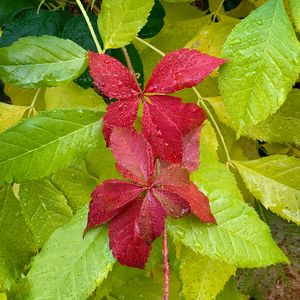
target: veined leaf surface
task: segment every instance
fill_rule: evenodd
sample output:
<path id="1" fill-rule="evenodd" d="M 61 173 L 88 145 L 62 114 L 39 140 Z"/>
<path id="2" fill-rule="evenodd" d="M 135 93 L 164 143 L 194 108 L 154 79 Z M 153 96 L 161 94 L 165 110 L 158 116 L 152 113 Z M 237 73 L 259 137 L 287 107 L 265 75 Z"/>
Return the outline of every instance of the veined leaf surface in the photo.
<path id="1" fill-rule="evenodd" d="M 18 123 L 22 118 L 25 112 L 28 108 L 29 107 L 23 106 L 19 106 L 11 105 L 4 103 L 0 102 L 0 121 L 1 119 L 0 127 L 0 131 L 2 131 Z"/>

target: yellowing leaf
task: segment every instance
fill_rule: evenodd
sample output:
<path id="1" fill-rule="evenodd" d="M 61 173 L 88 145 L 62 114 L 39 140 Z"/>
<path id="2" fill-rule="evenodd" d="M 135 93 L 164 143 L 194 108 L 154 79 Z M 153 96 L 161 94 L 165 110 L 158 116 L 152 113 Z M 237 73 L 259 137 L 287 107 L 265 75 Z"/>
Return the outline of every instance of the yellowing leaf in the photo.
<path id="1" fill-rule="evenodd" d="M 95 108 L 101 111 L 106 111 L 106 105 L 102 97 L 97 94 L 92 88 L 85 89 L 81 87 L 73 82 L 64 85 L 56 87 L 47 88 L 45 94 L 45 101 L 47 110 L 58 108 Z"/>
<path id="2" fill-rule="evenodd" d="M 223 56 L 228 59 L 228 63 L 220 68 L 219 85 L 221 94 L 224 98 L 224 102 L 230 116 L 238 129 L 237 136 L 243 134 L 250 125 L 254 125 L 265 120 L 268 116 L 277 111 L 286 99 L 287 95 L 297 78 L 300 71 L 300 48 L 299 44 L 285 10 L 282 0 L 271 0 L 257 9 L 244 19 L 236 26 L 227 39 L 223 49 Z"/>
<path id="3" fill-rule="evenodd" d="M 101 7 L 101 13 L 99 14 L 98 23 L 99 30 L 104 44 L 105 49 L 122 47 L 130 43 L 137 35 L 141 29 L 146 23 L 152 7 L 154 3 L 154 0 L 103 0 Z"/>
<path id="4" fill-rule="evenodd" d="M 6 130 L 8 128 L 18 123 L 22 118 L 25 112 L 28 108 L 29 107 L 23 106 L 19 106 L 11 105 L 4 103 L 0 102 L 0 121 L 1 119 L 0 126 L 0 131 Z"/>
<path id="5" fill-rule="evenodd" d="M 37 92 L 37 89 L 30 88 L 26 88 L 5 84 L 5 88 L 4 89 L 5 93 L 9 96 L 12 102 L 12 104 L 16 105 L 25 106 L 30 106 Z M 41 88 L 39 92 L 34 106 L 38 111 L 43 110 L 45 109 L 44 98 L 45 91 L 46 89 L 45 88 Z"/>
<path id="6" fill-rule="evenodd" d="M 239 292 L 238 288 L 237 288 L 235 283 L 234 283 L 233 279 L 230 279 L 226 284 L 222 292 L 220 292 L 216 298 L 216 300 L 247 300 L 248 298 L 248 297 Z"/>
<path id="7" fill-rule="evenodd" d="M 180 262 L 180 274 L 183 287 L 182 292 L 186 300 L 213 300 L 222 289 L 231 276 L 234 275 L 236 268 L 233 266 L 210 258 L 194 252 L 190 249 L 181 245 L 177 246 L 177 256 Z"/>
<path id="8" fill-rule="evenodd" d="M 295 158 L 282 155 L 275 155 L 251 161 L 233 161 L 239 171 L 245 183 L 249 190 L 256 198 L 260 200 L 265 207 L 270 209 L 273 212 L 290 221 L 300 224 L 300 178 L 299 174 L 300 166 L 300 159 Z"/>
<path id="9" fill-rule="evenodd" d="M 207 25 L 203 26 L 194 38 L 190 41 L 189 41 L 185 47 L 190 48 L 196 49 L 207 54 L 218 57 L 221 56 L 222 48 L 224 44 L 227 37 L 232 30 L 239 22 L 240 20 L 224 16 L 220 16 L 220 22 L 214 23 Z"/>

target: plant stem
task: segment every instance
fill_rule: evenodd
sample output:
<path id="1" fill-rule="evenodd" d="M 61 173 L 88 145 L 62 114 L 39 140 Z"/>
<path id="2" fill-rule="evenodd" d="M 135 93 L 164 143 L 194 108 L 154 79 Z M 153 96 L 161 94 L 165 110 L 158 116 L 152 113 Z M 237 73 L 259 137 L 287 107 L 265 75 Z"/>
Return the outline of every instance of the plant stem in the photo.
<path id="1" fill-rule="evenodd" d="M 214 23 L 219 12 L 221 8 L 224 3 L 225 0 L 222 0 L 216 11 L 214 13 L 212 22 Z"/>
<path id="2" fill-rule="evenodd" d="M 100 9 L 93 3 L 96 1 L 90 0 L 84 0 L 90 5 L 91 9 L 92 10 L 94 10 L 98 15 L 100 11 Z"/>
<path id="3" fill-rule="evenodd" d="M 76 2 L 80 9 L 84 17 L 91 34 L 94 42 L 96 46 L 97 50 L 99 53 L 103 53 L 103 52 L 99 43 L 97 39 L 96 35 L 89 18 L 80 0 L 76 0 Z"/>
<path id="4" fill-rule="evenodd" d="M 167 238 L 167 228 L 166 224 L 164 229 L 163 236 L 163 248 L 164 266 L 164 300 L 168 300 L 169 298 L 169 266 L 168 257 Z"/>
<path id="5" fill-rule="evenodd" d="M 207 106 L 204 102 L 202 97 L 198 91 L 194 86 L 192 89 L 196 95 L 198 99 L 198 104 L 202 104 L 201 105 L 205 110 L 213 124 L 214 127 L 221 141 L 222 145 L 224 149 L 227 160 L 227 162 L 230 166 L 231 160 L 230 155 L 223 136 L 217 123 L 212 114 Z M 137 37 L 136 40 L 137 40 L 150 48 L 162 56 L 165 56 L 165 53 L 160 50 L 154 46 L 144 40 Z"/>

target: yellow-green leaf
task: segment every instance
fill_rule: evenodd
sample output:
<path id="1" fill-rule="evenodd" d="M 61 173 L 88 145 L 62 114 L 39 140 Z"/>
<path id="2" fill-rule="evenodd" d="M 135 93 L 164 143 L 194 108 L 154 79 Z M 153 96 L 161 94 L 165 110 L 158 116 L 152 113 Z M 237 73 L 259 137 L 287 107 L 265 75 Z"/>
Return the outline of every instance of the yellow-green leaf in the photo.
<path id="1" fill-rule="evenodd" d="M 68 83 L 68 84 L 56 87 L 47 88 L 45 94 L 45 101 L 47 110 L 58 108 L 95 108 L 101 111 L 106 111 L 106 106 L 107 106 L 101 96 L 100 96 L 91 88 L 85 89 L 81 87 L 73 82 Z"/>
<path id="2" fill-rule="evenodd" d="M 283 155 L 275 155 L 250 161 L 233 161 L 239 171 L 245 183 L 249 190 L 255 197 L 261 201 L 264 206 L 273 212 L 290 221 L 300 224 L 300 178 L 299 174 L 300 168 L 300 159 Z"/>
<path id="3" fill-rule="evenodd" d="M 300 47 L 284 7 L 282 0 L 270 0 L 250 14 L 237 25 L 226 40 L 223 50 L 223 57 L 228 59 L 228 63 L 220 68 L 219 85 L 221 94 L 224 98 L 224 102 L 230 116 L 235 125 L 238 130 L 237 135 L 239 136 L 244 133 L 249 126 L 265 120 L 268 116 L 277 111 L 286 99 L 287 95 L 297 78 L 300 71 Z"/>
<path id="4" fill-rule="evenodd" d="M 300 32 L 300 1 L 298 0 L 289 0 L 289 5 L 292 15 L 295 26 L 298 32 Z"/>
<path id="5" fill-rule="evenodd" d="M 0 131 L 6 130 L 8 128 L 18 123 L 22 118 L 25 112 L 28 108 L 29 107 L 23 106 L 19 106 L 11 105 L 4 103 L 0 102 L 0 121 L 1 119 L 0 126 Z"/>
<path id="6" fill-rule="evenodd" d="M 154 0 L 103 0 L 101 7 L 101 12 L 98 18 L 98 25 L 101 36 L 102 37 L 105 49 L 118 48 L 129 44 L 137 35 L 141 29 L 146 23 L 152 7 L 154 4 Z"/>

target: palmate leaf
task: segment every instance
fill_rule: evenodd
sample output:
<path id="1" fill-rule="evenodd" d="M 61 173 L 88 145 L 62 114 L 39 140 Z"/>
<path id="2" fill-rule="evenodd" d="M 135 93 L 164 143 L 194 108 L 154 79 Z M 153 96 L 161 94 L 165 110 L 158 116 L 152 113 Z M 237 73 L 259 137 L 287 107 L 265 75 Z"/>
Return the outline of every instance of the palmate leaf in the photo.
<path id="1" fill-rule="evenodd" d="M 217 221 L 217 225 L 205 225 L 192 217 L 188 217 L 173 221 L 169 220 L 169 229 L 174 239 L 179 241 L 197 253 L 240 267 L 252 267 L 265 266 L 280 262 L 288 262 L 287 258 L 272 239 L 269 229 L 266 224 L 261 221 L 253 208 L 244 203 L 240 192 L 236 184 L 234 177 L 225 166 L 217 161 L 216 156 L 216 152 L 211 149 L 205 141 L 210 140 L 214 135 L 206 136 L 207 132 L 208 123 L 203 129 L 201 146 L 202 148 L 201 165 L 200 169 L 193 173 L 192 178 L 196 184 L 208 197 L 210 201 L 211 209 Z"/>
<path id="2" fill-rule="evenodd" d="M 4 103 L 0 102 L 0 121 L 1 119 L 0 127 L 0 131 L 2 131 L 18 123 L 22 118 L 25 112 L 28 108 L 29 107 L 23 106 L 19 106 L 11 105 Z"/>
<path id="3" fill-rule="evenodd" d="M 118 48 L 129 44 L 137 35 L 141 29 L 146 23 L 152 7 L 154 4 L 154 0 L 103 0 L 101 7 L 101 12 L 98 19 L 98 25 L 104 45 L 104 49 Z"/>
<path id="4" fill-rule="evenodd" d="M 85 300 L 90 295 L 97 285 L 101 283 L 113 266 L 114 260 L 108 246 L 108 234 L 105 226 L 92 230 L 83 238 L 83 234 L 86 224 L 86 219 L 87 209 L 83 208 L 73 218 L 70 222 L 54 232 L 44 246 L 41 252 L 34 258 L 31 269 L 27 276 L 30 288 L 29 296 L 25 299 L 32 300 L 55 300 L 59 299 L 70 300 Z"/>
<path id="5" fill-rule="evenodd" d="M 97 144 L 97 140 L 101 135 L 101 125 L 100 114 L 94 111 L 88 110 L 55 110 L 42 113 L 35 117 L 26 120 L 14 127 L 0 134 L 0 184 L 25 181 L 26 180 L 39 179 L 47 176 L 61 168 L 66 166 Z"/>
<path id="6" fill-rule="evenodd" d="M 49 179 L 42 179 L 24 183 L 20 185 L 19 195 L 22 214 L 24 216 L 26 223 L 31 231 L 38 247 L 40 248 L 49 237 L 53 231 L 65 224 L 72 216 L 72 211 L 68 204 L 66 199 L 62 193 L 53 185 Z"/>
<path id="7" fill-rule="evenodd" d="M 177 246 L 177 256 L 180 262 L 180 274 L 183 288 L 182 292 L 186 300 L 213 300 L 223 288 L 225 284 L 235 272 L 236 268 L 233 266 L 210 258 L 194 252 L 189 248 L 179 244 Z"/>
<path id="8" fill-rule="evenodd" d="M 5 186 L 0 189 L 0 263 L 0 290 L 9 290 L 14 282 L 20 278 L 25 265 L 29 263 L 31 257 L 37 249 L 36 248 L 30 231 L 26 224 L 23 216 L 21 213 L 20 202 L 15 196 L 10 186 Z"/>
<path id="9" fill-rule="evenodd" d="M 264 120 L 278 109 L 284 102 L 288 93 L 295 81 L 300 71 L 300 47 L 292 27 L 285 11 L 282 0 L 271 0 L 253 12 L 243 20 L 236 26 L 227 39 L 223 49 L 223 55 L 230 62 L 220 69 L 219 85 L 221 93 L 224 98 L 224 102 L 230 116 L 238 129 L 238 136 L 244 133 L 249 126 Z"/>
<path id="10" fill-rule="evenodd" d="M 51 36 L 42 36 L 40 37 L 25 37 L 18 40 L 8 47 L 0 49 L 0 78 L 5 82 L 20 86 L 30 87 L 53 86 L 69 82 L 78 77 L 84 71 L 87 66 L 87 60 L 86 51 L 70 40 L 66 40 Z"/>
<path id="11" fill-rule="evenodd" d="M 290 221 L 300 224 L 300 178 L 299 174 L 300 166 L 300 159 L 283 155 L 274 155 L 250 161 L 234 161 L 234 163 L 242 177 L 248 189 L 256 198 L 260 200 L 265 207 L 270 209 L 273 212 Z"/>

